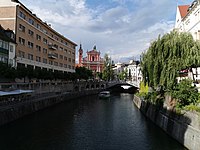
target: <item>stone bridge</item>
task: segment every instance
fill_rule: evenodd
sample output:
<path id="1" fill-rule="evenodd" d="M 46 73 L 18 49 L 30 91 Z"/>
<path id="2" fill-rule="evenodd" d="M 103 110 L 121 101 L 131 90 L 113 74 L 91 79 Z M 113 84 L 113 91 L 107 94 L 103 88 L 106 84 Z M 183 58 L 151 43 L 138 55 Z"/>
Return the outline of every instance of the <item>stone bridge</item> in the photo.
<path id="1" fill-rule="evenodd" d="M 135 84 L 133 84 L 129 82 L 124 82 L 118 81 L 116 82 L 109 82 L 107 83 L 107 87 L 106 89 L 111 91 L 112 92 L 131 93 L 136 93 L 138 91 L 139 87 Z"/>

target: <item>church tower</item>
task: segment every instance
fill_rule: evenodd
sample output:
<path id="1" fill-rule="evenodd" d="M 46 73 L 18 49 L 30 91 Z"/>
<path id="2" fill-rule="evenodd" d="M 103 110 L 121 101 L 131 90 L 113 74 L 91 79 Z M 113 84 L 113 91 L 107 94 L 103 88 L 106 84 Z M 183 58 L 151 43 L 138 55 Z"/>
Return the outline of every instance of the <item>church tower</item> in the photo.
<path id="1" fill-rule="evenodd" d="M 83 51 L 81 43 L 80 46 L 78 53 L 79 52 L 78 56 L 79 54 L 79 65 L 82 66 Z"/>

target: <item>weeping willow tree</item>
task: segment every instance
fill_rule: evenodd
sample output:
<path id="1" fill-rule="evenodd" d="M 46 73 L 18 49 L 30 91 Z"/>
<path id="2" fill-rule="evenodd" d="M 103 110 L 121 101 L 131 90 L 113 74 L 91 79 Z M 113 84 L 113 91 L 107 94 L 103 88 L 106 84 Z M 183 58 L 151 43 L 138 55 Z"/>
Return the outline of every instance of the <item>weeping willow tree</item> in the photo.
<path id="1" fill-rule="evenodd" d="M 142 71 L 144 79 L 145 84 L 147 84 L 154 89 L 159 86 L 163 86 L 166 90 L 167 89 L 171 90 L 176 84 L 176 78 L 178 75 L 178 71 L 188 68 L 200 66 L 200 46 L 199 42 L 194 41 L 192 35 L 188 33 L 180 33 L 176 31 L 173 31 L 161 37 L 159 35 L 158 39 L 151 43 L 151 44 L 147 52 L 142 55 L 142 62 L 141 60 Z"/>

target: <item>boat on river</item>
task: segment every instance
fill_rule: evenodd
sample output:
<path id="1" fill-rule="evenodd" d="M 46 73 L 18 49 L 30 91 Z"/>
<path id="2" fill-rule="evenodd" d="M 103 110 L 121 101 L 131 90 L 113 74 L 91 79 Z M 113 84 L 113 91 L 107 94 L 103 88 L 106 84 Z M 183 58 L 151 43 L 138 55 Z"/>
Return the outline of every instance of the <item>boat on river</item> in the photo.
<path id="1" fill-rule="evenodd" d="M 109 98 L 110 96 L 110 91 L 103 91 L 99 93 L 99 98 Z"/>

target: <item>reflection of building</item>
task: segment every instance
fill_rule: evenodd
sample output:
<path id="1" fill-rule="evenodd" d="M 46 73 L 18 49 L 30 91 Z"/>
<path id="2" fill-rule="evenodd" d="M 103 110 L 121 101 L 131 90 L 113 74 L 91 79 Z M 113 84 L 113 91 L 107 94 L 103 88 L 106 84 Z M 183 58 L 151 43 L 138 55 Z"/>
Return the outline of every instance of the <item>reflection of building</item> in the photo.
<path id="1" fill-rule="evenodd" d="M 9 30 L 10 29 L 4 30 L 5 29 L 0 26 L 0 61 L 11 65 L 12 66 L 16 65 L 14 64 L 15 54 L 15 37 L 13 31 Z"/>
<path id="2" fill-rule="evenodd" d="M 102 57 L 101 59 L 100 52 L 97 51 L 96 46 L 93 47 L 93 50 L 89 51 L 87 51 L 87 56 L 83 58 L 83 50 L 81 45 L 80 44 L 79 55 L 79 64 L 77 65 L 82 66 L 83 66 L 91 70 L 95 73 L 96 72 L 102 72 L 103 70 L 103 68 L 104 62 Z"/>
<path id="3" fill-rule="evenodd" d="M 200 40 L 200 4 L 199 0 L 194 0 L 192 4 L 190 5 L 181 5 L 177 7 L 176 20 L 175 25 L 175 29 L 179 31 L 180 32 L 190 32 L 195 40 Z"/>
<path id="4" fill-rule="evenodd" d="M 26 66 L 36 68 L 44 68 L 52 71 L 56 70 L 68 72 L 75 72 L 75 50 L 76 44 L 63 36 L 54 30 L 51 25 L 44 22 L 34 14 L 27 8 L 21 3 L 17 0 L 0 0 L 0 23 L 5 29 L 9 28 L 9 29 L 13 30 L 16 36 L 16 66 Z"/>

